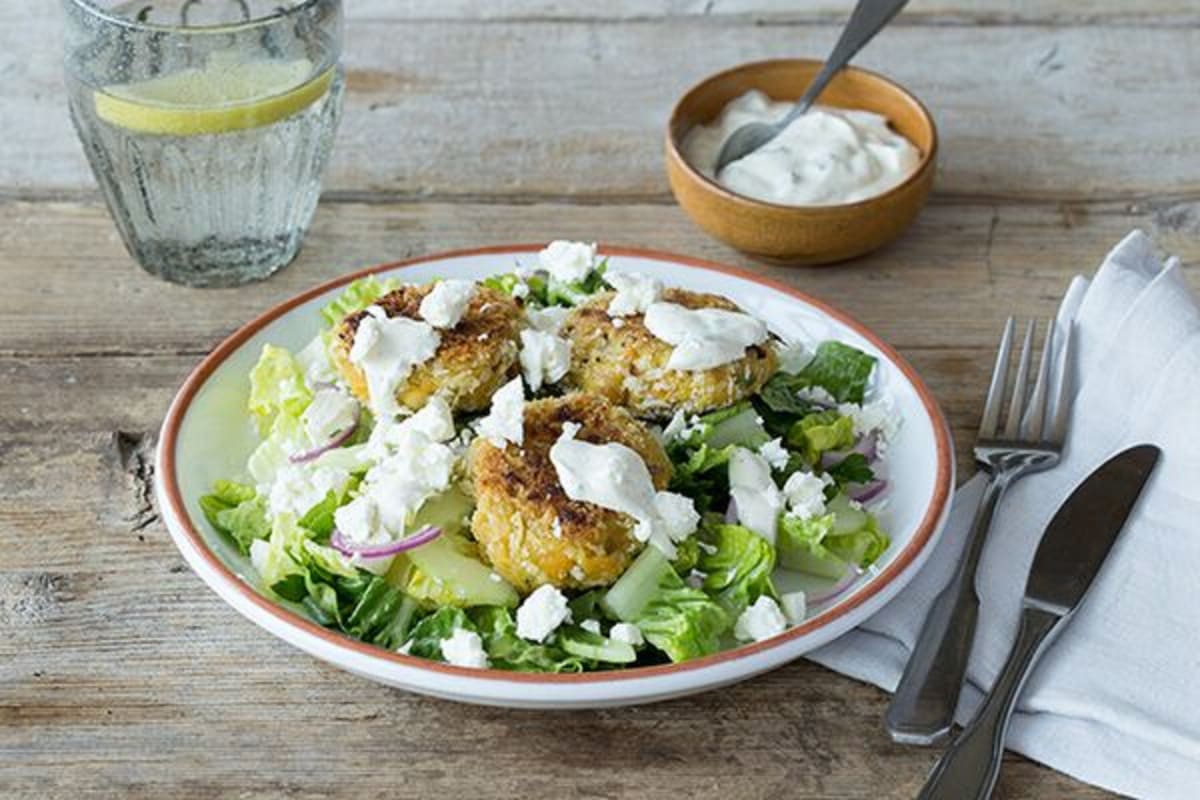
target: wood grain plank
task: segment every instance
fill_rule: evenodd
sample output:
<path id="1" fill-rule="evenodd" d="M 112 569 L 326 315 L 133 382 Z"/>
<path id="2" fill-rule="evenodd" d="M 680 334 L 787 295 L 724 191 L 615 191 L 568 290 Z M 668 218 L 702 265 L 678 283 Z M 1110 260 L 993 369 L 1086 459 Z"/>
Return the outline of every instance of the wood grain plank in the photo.
<path id="1" fill-rule="evenodd" d="M 321 205 L 308 243 L 297 262 L 269 281 L 234 290 L 196 291 L 163 283 L 143 273 L 126 255 L 103 207 L 96 204 L 0 202 L 0 250 L 5 256 L 5 284 L 0 294 L 0 353 L 39 355 L 206 352 L 239 324 L 309 286 L 360 267 L 453 248 L 564 237 L 674 251 L 738 265 L 787 282 L 849 311 L 905 351 L 944 347 L 950 330 L 958 347 L 991 348 L 1003 317 L 1011 313 L 1048 315 L 1072 275 L 1093 270 L 1108 249 L 1135 226 L 1147 229 L 1164 249 L 1179 255 L 1193 272 L 1200 264 L 1200 202 L 1073 205 L 969 205 L 934 203 L 902 239 L 881 252 L 837 268 L 788 269 L 761 265 L 711 240 L 692 226 L 677 207 L 662 205 L 587 206 L 537 203 L 531 205 L 334 203 Z"/>
<path id="2" fill-rule="evenodd" d="M 836 37 L 838 25 L 797 25 L 740 17 L 719 20 L 686 16 L 671 20 L 671 36 L 662 36 L 658 26 L 635 21 L 512 21 L 357 19 L 353 11 L 347 29 L 348 104 L 326 187 L 335 192 L 384 192 L 407 197 L 509 197 L 666 198 L 667 190 L 661 163 L 660 140 L 669 108 L 686 87 L 707 74 L 743 61 L 775 56 L 825 54 Z M 896 27 L 862 54 L 861 64 L 889 72 L 924 99 L 939 121 L 944 141 L 938 191 L 951 196 L 1074 199 L 1200 192 L 1200 93 L 1192 91 L 1191 77 L 1200 72 L 1200 48 L 1194 47 L 1194 26 L 1085 28 L 1025 24 L 984 27 Z M 64 107 L 59 52 L 29 43 L 55 41 L 58 25 L 50 4 L 38 4 L 32 12 L 0 27 L 0 129 L 7 131 L 0 159 L 0 192 L 24 195 L 94 190 Z"/>
<path id="3" fill-rule="evenodd" d="M 113 433 L 151 431 L 179 380 L 195 360 L 186 356 L 113 356 L 98 358 L 6 358 L 0 365 L 0 629 L 0 794 L 7 798 L 242 796 L 302 798 L 384 795 L 397 798 L 550 796 L 667 798 L 782 797 L 911 798 L 935 754 L 890 745 L 879 726 L 885 694 L 801 661 L 732 689 L 645 708 L 553 714 L 471 708 L 388 690 L 321 664 L 293 650 L 235 615 L 186 568 L 162 526 L 144 513 L 145 472 L 122 460 Z M 974 405 L 986 368 L 971 351 L 949 350 L 933 355 L 916 352 L 919 368 L 948 379 L 936 388 L 949 402 Z M 1004 768 L 1001 798 L 1104 797 L 1101 793 L 1012 756 Z"/>

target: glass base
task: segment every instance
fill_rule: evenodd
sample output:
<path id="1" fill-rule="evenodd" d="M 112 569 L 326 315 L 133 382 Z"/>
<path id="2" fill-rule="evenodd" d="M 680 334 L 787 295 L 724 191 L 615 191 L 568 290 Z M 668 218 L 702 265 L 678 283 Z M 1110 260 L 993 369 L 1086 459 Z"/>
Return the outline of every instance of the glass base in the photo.
<path id="1" fill-rule="evenodd" d="M 293 261 L 298 253 L 303 236 L 303 230 L 262 240 L 247 238 L 232 241 L 211 239 L 189 244 L 158 240 L 141 241 L 130 247 L 131 254 L 147 272 L 169 282 L 194 287 L 231 287 L 265 279 Z"/>

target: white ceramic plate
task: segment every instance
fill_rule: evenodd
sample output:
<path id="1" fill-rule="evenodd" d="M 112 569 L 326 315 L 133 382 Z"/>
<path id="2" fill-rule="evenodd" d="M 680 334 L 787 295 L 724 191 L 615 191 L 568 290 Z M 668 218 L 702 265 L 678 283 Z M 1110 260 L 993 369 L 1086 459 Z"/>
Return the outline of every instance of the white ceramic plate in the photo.
<path id="1" fill-rule="evenodd" d="M 234 333 L 195 369 L 174 399 L 161 431 L 157 460 L 157 495 L 167 527 L 187 562 L 220 597 L 255 623 L 307 653 L 383 684 L 460 701 L 516 707 L 559 708 L 595 707 L 650 702 L 715 688 L 745 679 L 785 663 L 837 637 L 875 613 L 911 580 L 930 552 L 947 516 L 954 472 L 953 451 L 946 423 L 930 392 L 908 364 L 867 329 L 844 314 L 789 287 L 742 271 L 671 254 L 625 249 L 601 249 L 615 269 L 653 273 L 672 285 L 726 295 L 786 338 L 839 339 L 880 357 L 876 388 L 892 400 L 904 423 L 886 456 L 892 487 L 881 521 L 893 540 L 889 549 L 853 589 L 815 611 L 804 623 L 768 640 L 679 664 L 573 675 L 542 675 L 462 668 L 385 651 L 324 628 L 262 595 L 249 563 L 208 525 L 197 503 L 216 479 L 240 473 L 256 441 L 245 415 L 249 370 L 265 342 L 297 350 L 310 340 L 320 323 L 318 310 L 348 282 L 371 272 L 419 283 L 437 277 L 477 278 L 510 270 L 516 262 L 533 258 L 540 244 L 453 252 L 375 268 L 329 282 L 275 307 Z"/>

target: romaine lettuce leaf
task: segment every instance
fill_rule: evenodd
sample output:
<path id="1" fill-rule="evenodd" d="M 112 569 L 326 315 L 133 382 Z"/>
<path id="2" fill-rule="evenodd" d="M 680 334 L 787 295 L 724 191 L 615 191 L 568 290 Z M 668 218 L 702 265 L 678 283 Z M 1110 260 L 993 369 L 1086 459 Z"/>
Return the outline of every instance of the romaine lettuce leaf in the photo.
<path id="1" fill-rule="evenodd" d="M 822 452 L 846 449 L 854 445 L 853 419 L 833 410 L 810 413 L 794 424 L 787 434 L 786 441 L 789 446 L 801 450 L 811 465 L 816 465 Z"/>
<path id="2" fill-rule="evenodd" d="M 567 653 L 557 643 L 557 637 L 552 637 L 549 643 L 539 644 L 522 639 L 516 634 L 516 625 L 510 610 L 502 607 L 478 607 L 467 612 L 482 640 L 491 665 L 496 668 L 527 672 L 582 672 L 592 661 Z"/>
<path id="3" fill-rule="evenodd" d="M 407 650 L 409 654 L 435 660 L 444 660 L 441 651 L 441 642 L 452 635 L 456 629 L 476 630 L 463 610 L 451 607 L 444 607 L 423 618 L 413 626 L 406 641 L 408 645 Z"/>
<path id="4" fill-rule="evenodd" d="M 874 472 L 864 454 L 857 452 L 851 452 L 843 459 L 825 470 L 839 488 L 854 484 L 866 484 L 874 479 Z"/>
<path id="5" fill-rule="evenodd" d="M 399 287 L 400 283 L 397 279 L 391 278 L 381 281 L 373 274 L 349 283 L 338 297 L 321 309 L 321 315 L 327 326 L 333 327 L 349 314 L 362 310 L 374 303 L 382 296 Z"/>
<path id="6" fill-rule="evenodd" d="M 247 408 L 255 416 L 260 433 L 271 429 L 277 415 L 282 412 L 298 419 L 312 399 L 312 393 L 306 385 L 302 369 L 297 361 L 288 350 L 266 343 L 257 362 L 250 372 L 250 391 Z"/>
<path id="7" fill-rule="evenodd" d="M 257 495 L 253 487 L 225 480 L 219 480 L 214 484 L 213 492 L 200 498 L 199 505 L 206 518 L 215 529 L 231 538 L 243 554 L 248 554 L 251 545 L 255 540 L 266 539 L 270 534 L 271 528 L 267 515 L 265 500 Z"/>
<path id="8" fill-rule="evenodd" d="M 862 404 L 868 383 L 877 359 L 851 346 L 838 341 L 825 341 L 817 347 L 814 357 L 797 376 L 806 386 L 817 386 L 823 388 L 839 402 Z"/>
<path id="9" fill-rule="evenodd" d="M 701 535 L 707 547 L 701 549 L 697 569 L 705 574 L 703 589 L 717 600 L 731 618 L 735 619 L 762 595 L 778 597 L 771 578 L 776 558 L 775 549 L 765 538 L 740 525 L 719 524 L 704 527 Z"/>

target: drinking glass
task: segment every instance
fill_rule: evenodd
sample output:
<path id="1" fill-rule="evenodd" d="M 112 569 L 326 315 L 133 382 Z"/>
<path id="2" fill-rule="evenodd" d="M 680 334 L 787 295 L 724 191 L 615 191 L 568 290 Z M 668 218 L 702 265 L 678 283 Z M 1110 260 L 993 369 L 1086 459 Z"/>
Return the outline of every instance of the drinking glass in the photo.
<path id="1" fill-rule="evenodd" d="M 342 0 L 336 0 L 63 0 L 66 8 L 66 71 L 72 119 L 94 174 L 129 253 L 146 270 L 169 281 L 196 286 L 229 286 L 267 277 L 294 259 L 313 215 L 341 112 L 343 77 L 339 64 L 342 36 Z"/>

